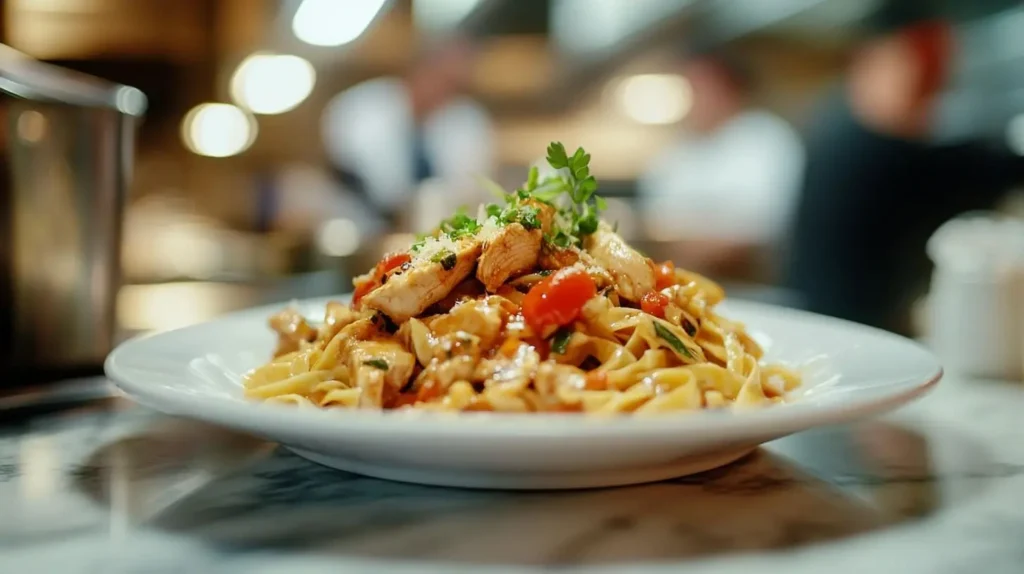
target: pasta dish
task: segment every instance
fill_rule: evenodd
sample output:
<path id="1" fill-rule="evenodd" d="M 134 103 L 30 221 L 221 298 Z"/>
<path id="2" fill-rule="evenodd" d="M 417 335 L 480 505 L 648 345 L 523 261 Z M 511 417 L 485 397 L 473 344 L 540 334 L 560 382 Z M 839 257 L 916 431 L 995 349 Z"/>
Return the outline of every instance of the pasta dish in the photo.
<path id="1" fill-rule="evenodd" d="M 589 168 L 590 155 L 580 149 L 570 155 L 562 144 L 553 142 L 546 152 L 552 173 L 542 177 L 535 167 L 522 187 L 503 196 L 503 202 L 482 206 L 474 218 L 461 210 L 404 251 L 387 254 L 371 271 L 355 279 L 351 303 L 328 302 L 322 322 L 312 324 L 294 309 L 284 309 L 268 321 L 280 340 L 271 361 L 247 373 L 244 382 L 246 396 L 259 400 L 327 408 L 458 410 L 462 411 L 624 413 L 648 414 L 728 407 L 754 407 L 783 401 L 786 393 L 800 384 L 799 375 L 783 366 L 761 364 L 762 350 L 740 324 L 720 316 L 714 308 L 725 297 L 722 288 L 707 278 L 667 263 L 656 263 L 630 246 L 600 215 L 606 207 Z"/>

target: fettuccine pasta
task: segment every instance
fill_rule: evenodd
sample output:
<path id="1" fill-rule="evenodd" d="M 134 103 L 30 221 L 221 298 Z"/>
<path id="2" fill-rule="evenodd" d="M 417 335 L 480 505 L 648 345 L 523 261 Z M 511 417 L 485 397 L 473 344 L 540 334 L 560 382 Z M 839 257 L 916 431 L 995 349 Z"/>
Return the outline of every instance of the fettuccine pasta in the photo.
<path id="1" fill-rule="evenodd" d="M 403 252 L 389 254 L 368 273 L 356 279 L 352 301 L 328 303 L 323 321 L 315 326 L 293 309 L 286 309 L 269 320 L 280 339 L 272 360 L 245 375 L 246 394 L 254 399 L 291 405 L 335 409 L 416 409 L 511 412 L 568 412 L 651 415 L 714 408 L 752 408 L 779 402 L 801 382 L 798 373 L 783 366 L 761 364 L 762 350 L 739 323 L 722 318 L 714 309 L 725 297 L 721 287 L 707 278 L 665 262 L 658 265 L 632 248 L 598 215 L 603 207 L 583 149 L 570 156 L 560 144 L 551 144 L 547 160 L 557 172 L 541 181 L 535 169 L 524 187 L 507 196 L 505 204 L 483 206 L 475 218 L 461 212 Z"/>

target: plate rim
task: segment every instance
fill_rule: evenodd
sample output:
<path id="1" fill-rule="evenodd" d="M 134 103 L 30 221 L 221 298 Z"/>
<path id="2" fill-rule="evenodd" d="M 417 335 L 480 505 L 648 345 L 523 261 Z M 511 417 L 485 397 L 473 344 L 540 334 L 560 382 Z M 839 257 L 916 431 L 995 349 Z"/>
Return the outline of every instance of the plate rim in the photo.
<path id="1" fill-rule="evenodd" d="M 261 403 L 226 397 L 203 397 L 202 406 L 196 406 L 196 397 L 180 391 L 143 383 L 123 370 L 120 361 L 138 345 L 152 339 L 205 328 L 212 324 L 246 320 L 255 316 L 264 316 L 289 304 L 305 307 L 346 299 L 347 295 L 309 298 L 258 306 L 228 313 L 207 321 L 166 331 L 140 334 L 120 343 L 104 360 L 104 372 L 125 396 L 142 405 L 170 415 L 192 418 L 272 436 L 280 432 L 324 433 L 328 431 L 356 430 L 377 435 L 405 435 L 411 432 L 447 436 L 465 435 L 469 431 L 481 439 L 509 437 L 530 438 L 604 438 L 652 436 L 691 431 L 712 432 L 716 439 L 725 440 L 761 435 L 781 436 L 820 425 L 842 423 L 889 411 L 911 401 L 933 389 L 944 375 L 944 369 L 935 354 L 919 342 L 878 328 L 791 308 L 742 300 L 724 301 L 723 307 L 757 313 L 796 315 L 806 321 L 844 325 L 848 329 L 914 346 L 931 361 L 933 369 L 929 374 L 888 383 L 894 390 L 881 396 L 854 397 L 848 401 L 817 405 L 799 401 L 771 407 L 740 412 L 697 411 L 674 415 L 643 417 L 632 416 L 596 417 L 573 413 L 516 413 L 391 411 L 345 410 L 341 417 L 337 411 Z"/>

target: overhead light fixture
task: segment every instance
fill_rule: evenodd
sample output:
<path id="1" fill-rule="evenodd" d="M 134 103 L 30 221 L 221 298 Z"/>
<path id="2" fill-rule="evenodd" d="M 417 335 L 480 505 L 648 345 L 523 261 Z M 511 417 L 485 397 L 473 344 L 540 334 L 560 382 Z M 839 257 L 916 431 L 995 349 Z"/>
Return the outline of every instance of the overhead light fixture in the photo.
<path id="1" fill-rule="evenodd" d="M 623 112 L 634 121 L 645 124 L 670 124 L 680 121 L 690 110 L 692 103 L 692 89 L 686 78 L 673 74 L 642 74 L 625 78 L 618 84 L 616 92 L 618 101 Z"/>
<path id="2" fill-rule="evenodd" d="M 237 106 L 223 103 L 205 103 L 197 106 L 188 112 L 182 122 L 181 133 L 185 145 L 193 152 L 200 155 L 212 157 L 226 157 L 238 154 L 246 150 L 254 142 L 257 132 L 257 125 L 253 117 Z"/>
<path id="3" fill-rule="evenodd" d="M 306 59 L 292 55 L 261 53 L 255 53 L 246 58 L 237 68 L 231 80 L 231 95 L 235 102 L 252 112 L 258 114 L 278 114 L 286 112 L 296 107 L 309 96 L 315 84 L 316 77 L 313 65 Z"/>
<path id="4" fill-rule="evenodd" d="M 1015 153 L 1024 157 L 1024 114 L 1020 114 L 1011 119 L 1007 127 L 1006 135 L 1008 144 Z"/>
<path id="5" fill-rule="evenodd" d="M 387 2 L 387 0 L 304 0 L 296 12 L 292 22 L 292 29 L 296 37 L 303 42 L 317 46 L 340 46 L 352 42 L 366 31 Z"/>

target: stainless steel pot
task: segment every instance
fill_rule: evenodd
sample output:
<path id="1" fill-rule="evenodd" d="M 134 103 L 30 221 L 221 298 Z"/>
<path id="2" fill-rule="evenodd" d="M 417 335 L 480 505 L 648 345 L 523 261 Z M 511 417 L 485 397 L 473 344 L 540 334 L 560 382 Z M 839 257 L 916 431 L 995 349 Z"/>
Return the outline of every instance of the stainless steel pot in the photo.
<path id="1" fill-rule="evenodd" d="M 132 164 L 136 123 L 146 108 L 146 98 L 138 89 L 109 83 L 32 59 L 6 46 L 0 44 L 0 366 L 4 367 L 0 388 L 48 373 L 55 376 L 98 368 L 114 343 L 116 294 L 119 286 L 119 256 L 123 209 Z"/>

